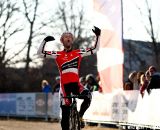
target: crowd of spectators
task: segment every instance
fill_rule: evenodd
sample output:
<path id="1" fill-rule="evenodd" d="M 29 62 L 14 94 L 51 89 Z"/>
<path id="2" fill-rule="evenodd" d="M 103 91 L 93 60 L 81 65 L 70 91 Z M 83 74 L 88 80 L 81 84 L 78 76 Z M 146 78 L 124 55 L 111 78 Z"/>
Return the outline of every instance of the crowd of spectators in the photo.
<path id="1" fill-rule="evenodd" d="M 124 82 L 124 84 L 123 89 L 126 90 L 139 90 L 141 95 L 142 95 L 143 98 L 145 91 L 146 91 L 150 94 L 152 89 L 156 89 L 160 88 L 160 73 L 158 72 L 156 67 L 154 66 L 149 66 L 146 71 L 134 71 L 129 74 L 128 79 L 128 80 Z"/>
<path id="2" fill-rule="evenodd" d="M 155 66 L 149 66 L 146 71 L 131 71 L 133 72 L 129 73 L 128 78 L 124 83 L 123 88 L 123 90 L 139 90 L 141 95 L 142 95 L 143 98 L 145 92 L 148 92 L 150 94 L 152 89 L 156 89 L 160 88 L 160 74 Z M 80 82 L 85 88 L 90 90 L 91 92 L 96 91 L 102 92 L 102 89 L 100 84 L 100 80 L 99 76 L 96 77 L 92 74 L 88 74 L 88 75 L 80 77 Z M 42 91 L 45 92 L 50 92 L 54 93 L 55 92 L 59 92 L 60 86 L 60 77 L 58 76 L 55 78 L 56 84 L 53 85 L 53 87 L 50 86 L 48 82 L 49 81 L 43 80 L 42 83 Z"/>
<path id="3" fill-rule="evenodd" d="M 100 80 L 99 76 L 96 77 L 92 74 L 88 74 L 88 75 L 80 77 L 80 79 L 79 79 L 82 86 L 84 86 L 84 88 L 89 89 L 91 92 L 96 91 L 102 92 L 102 88 L 100 86 Z M 42 80 L 41 84 L 42 90 L 42 92 L 49 93 L 49 92 L 52 93 L 59 92 L 60 88 L 60 77 L 58 76 L 56 77 L 55 78 L 55 83 L 54 85 L 50 85 L 48 81 L 46 80 Z"/>
<path id="4" fill-rule="evenodd" d="M 85 88 L 90 90 L 91 92 L 96 91 L 102 92 L 102 89 L 100 85 L 100 80 L 99 76 L 95 77 L 94 76 L 93 74 L 89 74 L 87 75 L 85 76 L 87 77 L 80 77 L 80 82 Z"/>

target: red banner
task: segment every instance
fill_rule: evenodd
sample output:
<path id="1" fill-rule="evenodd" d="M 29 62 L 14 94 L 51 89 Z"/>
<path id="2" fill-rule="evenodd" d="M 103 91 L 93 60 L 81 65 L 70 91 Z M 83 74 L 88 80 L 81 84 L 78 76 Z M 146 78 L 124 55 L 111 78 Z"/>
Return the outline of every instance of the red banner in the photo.
<path id="1" fill-rule="evenodd" d="M 121 1 L 119 0 L 93 0 L 94 22 L 94 25 L 98 27 L 102 30 L 101 35 L 100 42 L 100 46 L 99 50 L 97 54 L 98 68 L 99 73 L 103 92 L 106 93 L 114 91 L 112 90 L 122 89 L 123 87 L 123 60 L 122 41 L 122 20 Z"/>

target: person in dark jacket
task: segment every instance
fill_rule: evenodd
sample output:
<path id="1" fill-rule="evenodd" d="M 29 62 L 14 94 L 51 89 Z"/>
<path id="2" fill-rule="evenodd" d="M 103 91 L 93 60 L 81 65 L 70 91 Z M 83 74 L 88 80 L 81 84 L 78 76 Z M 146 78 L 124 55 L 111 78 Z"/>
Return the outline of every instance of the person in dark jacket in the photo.
<path id="1" fill-rule="evenodd" d="M 159 89 L 160 87 L 160 73 L 156 71 L 158 70 L 153 66 L 150 66 L 149 69 L 149 73 L 151 77 L 150 81 L 147 88 L 148 93 L 152 92 L 151 91 L 151 89 Z"/>

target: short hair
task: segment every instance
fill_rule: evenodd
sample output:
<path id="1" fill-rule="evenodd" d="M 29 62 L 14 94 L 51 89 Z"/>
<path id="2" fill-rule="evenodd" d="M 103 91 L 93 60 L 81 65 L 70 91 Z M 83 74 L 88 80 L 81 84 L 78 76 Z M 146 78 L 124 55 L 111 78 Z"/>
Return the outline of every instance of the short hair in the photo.
<path id="1" fill-rule="evenodd" d="M 134 71 L 130 73 L 128 77 L 129 79 L 133 79 L 134 78 L 137 76 L 137 72 L 135 71 Z"/>
<path id="2" fill-rule="evenodd" d="M 145 73 L 145 76 L 149 76 L 149 70 L 148 69 Z"/>
<path id="3" fill-rule="evenodd" d="M 155 66 L 150 66 L 149 68 L 149 72 L 152 68 L 152 70 L 157 71 Z"/>
<path id="4" fill-rule="evenodd" d="M 81 82 L 85 82 L 85 77 L 80 77 L 79 81 Z"/>
<path id="5" fill-rule="evenodd" d="M 94 79 L 94 78 L 93 74 L 88 74 L 85 79 L 86 79 L 87 82 L 89 79 Z"/>
<path id="6" fill-rule="evenodd" d="M 64 35 L 69 34 L 73 37 L 71 38 L 74 38 L 73 34 L 70 32 L 65 32 L 61 35 L 60 40 L 62 43 L 62 40 L 64 36 Z"/>
<path id="7" fill-rule="evenodd" d="M 42 84 L 41 82 L 42 87 L 49 84 L 47 80 L 42 80 Z"/>

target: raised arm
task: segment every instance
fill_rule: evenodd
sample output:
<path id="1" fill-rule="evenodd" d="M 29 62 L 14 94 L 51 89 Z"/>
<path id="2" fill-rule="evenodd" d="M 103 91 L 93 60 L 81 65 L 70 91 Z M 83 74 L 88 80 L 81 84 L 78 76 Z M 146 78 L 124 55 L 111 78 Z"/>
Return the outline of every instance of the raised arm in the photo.
<path id="1" fill-rule="evenodd" d="M 94 26 L 94 29 L 91 30 L 95 33 L 96 37 L 96 40 L 94 46 L 90 48 L 84 49 L 82 49 L 80 53 L 82 54 L 82 57 L 86 56 L 91 55 L 97 52 L 99 48 L 100 43 L 99 39 L 100 39 L 101 30 L 97 27 Z"/>
<path id="2" fill-rule="evenodd" d="M 50 36 L 48 36 L 45 38 L 44 39 L 40 45 L 38 50 L 37 53 L 39 56 L 49 58 L 56 58 L 58 56 L 57 52 L 53 51 L 45 51 L 44 49 L 47 42 L 55 40 L 54 37 Z"/>

